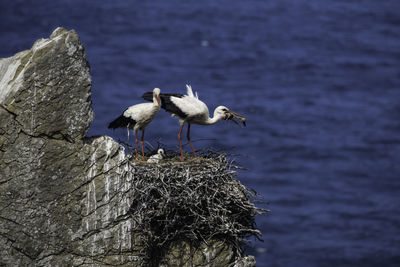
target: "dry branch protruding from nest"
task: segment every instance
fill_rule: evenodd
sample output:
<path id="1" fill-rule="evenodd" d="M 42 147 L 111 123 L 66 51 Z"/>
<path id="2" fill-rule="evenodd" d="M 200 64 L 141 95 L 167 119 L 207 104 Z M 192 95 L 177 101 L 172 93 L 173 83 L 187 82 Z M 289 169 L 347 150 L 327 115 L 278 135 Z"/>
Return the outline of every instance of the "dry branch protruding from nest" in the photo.
<path id="1" fill-rule="evenodd" d="M 246 188 L 235 178 L 236 174 L 235 167 L 229 162 L 224 154 L 212 153 L 208 152 L 202 157 L 191 159 L 187 157 L 184 163 L 168 160 L 163 163 L 157 164 L 136 163 L 135 168 L 136 173 L 134 182 L 136 190 L 130 211 L 133 219 L 144 233 L 142 242 L 148 258 L 160 258 L 166 247 L 176 240 L 189 240 L 193 243 L 202 242 L 213 239 L 220 239 L 233 245 L 239 254 L 244 237 L 254 236 L 260 239 L 261 233 L 255 227 L 255 215 L 266 213 L 265 209 L 258 208 L 250 201 L 255 192 Z"/>

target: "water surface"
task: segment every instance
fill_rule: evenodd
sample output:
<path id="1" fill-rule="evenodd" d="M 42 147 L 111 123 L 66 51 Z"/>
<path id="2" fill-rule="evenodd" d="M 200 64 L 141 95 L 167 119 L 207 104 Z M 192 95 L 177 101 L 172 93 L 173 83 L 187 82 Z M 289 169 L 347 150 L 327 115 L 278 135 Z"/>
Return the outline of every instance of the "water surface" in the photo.
<path id="1" fill-rule="evenodd" d="M 192 126 L 192 137 L 196 148 L 212 148 L 243 156 L 231 157 L 248 170 L 239 172 L 239 179 L 246 185 L 256 189 L 272 211 L 268 216 L 257 217 L 257 225 L 263 231 L 265 243 L 253 241 L 247 252 L 256 256 L 257 266 L 397 266 L 400 261 L 400 89 L 400 2 L 395 0 L 331 1 L 326 0 L 218 1 L 67 1 L 27 1 L 16 0 L 0 2 L 0 57 L 7 57 L 30 47 L 35 39 L 47 37 L 58 26 L 76 30 L 85 46 L 93 80 L 92 97 L 95 116 L 88 135 L 106 134 L 126 141 L 126 131 L 110 131 L 105 126 L 128 106 L 141 102 L 141 94 L 159 86 L 163 92 L 185 93 L 185 83 L 190 83 L 212 112 L 217 105 L 224 105 L 248 117 L 248 128 L 238 128 L 235 124 L 222 122 L 212 126 Z M 146 140 L 154 147 L 160 141 L 167 149 L 177 149 L 178 121 L 162 111 L 147 129 Z"/>

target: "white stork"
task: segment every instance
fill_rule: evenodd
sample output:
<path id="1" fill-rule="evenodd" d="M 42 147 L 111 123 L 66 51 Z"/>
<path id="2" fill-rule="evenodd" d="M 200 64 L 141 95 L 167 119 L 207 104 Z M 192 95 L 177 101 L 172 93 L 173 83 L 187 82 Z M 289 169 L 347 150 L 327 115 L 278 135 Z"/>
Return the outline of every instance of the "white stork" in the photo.
<path id="1" fill-rule="evenodd" d="M 180 129 L 178 135 L 179 144 L 182 162 L 184 160 L 181 139 L 181 134 L 185 121 L 188 125 L 187 132 L 187 138 L 195 158 L 196 154 L 190 139 L 190 128 L 191 124 L 210 125 L 222 120 L 226 120 L 230 119 L 237 123 L 233 118 L 234 117 L 239 119 L 245 124 L 246 119 L 242 116 L 230 110 L 224 106 L 218 106 L 214 111 L 214 116 L 210 118 L 208 109 L 205 103 L 198 99 L 198 94 L 194 95 L 190 85 L 186 85 L 187 91 L 187 95 L 170 93 L 160 94 L 161 102 L 161 107 L 174 116 L 178 117 L 180 125 Z M 151 101 L 151 92 L 146 92 L 142 97 L 146 100 Z"/>
<path id="2" fill-rule="evenodd" d="M 161 148 L 157 150 L 157 154 L 155 154 L 151 156 L 150 157 L 147 161 L 149 163 L 156 163 L 160 162 L 163 158 L 165 154 L 164 149 Z"/>
<path id="3" fill-rule="evenodd" d="M 131 129 L 135 132 L 136 154 L 136 160 L 138 155 L 138 130 L 142 130 L 142 136 L 140 141 L 142 150 L 143 160 L 145 160 L 143 144 L 145 128 L 153 119 L 157 113 L 160 109 L 160 88 L 155 88 L 151 94 L 151 96 L 153 103 L 142 103 L 131 106 L 124 111 L 120 116 L 113 121 L 109 123 L 108 127 L 113 129 L 118 128 L 127 128 L 129 134 L 129 129 Z"/>

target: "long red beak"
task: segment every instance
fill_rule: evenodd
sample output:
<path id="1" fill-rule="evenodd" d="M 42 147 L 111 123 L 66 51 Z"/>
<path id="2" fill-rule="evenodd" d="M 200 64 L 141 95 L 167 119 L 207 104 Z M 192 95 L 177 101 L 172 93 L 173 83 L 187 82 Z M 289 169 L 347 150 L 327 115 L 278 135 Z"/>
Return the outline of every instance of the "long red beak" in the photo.
<path id="1" fill-rule="evenodd" d="M 236 118 L 240 120 L 243 124 L 245 127 L 246 125 L 246 118 L 243 116 L 231 110 L 228 110 L 227 113 L 231 114 L 226 118 L 230 120 L 231 120 L 235 123 L 240 126 L 240 124 L 233 118 Z"/>
<path id="2" fill-rule="evenodd" d="M 159 108 L 161 108 L 161 105 L 160 96 L 158 96 L 156 97 Z"/>

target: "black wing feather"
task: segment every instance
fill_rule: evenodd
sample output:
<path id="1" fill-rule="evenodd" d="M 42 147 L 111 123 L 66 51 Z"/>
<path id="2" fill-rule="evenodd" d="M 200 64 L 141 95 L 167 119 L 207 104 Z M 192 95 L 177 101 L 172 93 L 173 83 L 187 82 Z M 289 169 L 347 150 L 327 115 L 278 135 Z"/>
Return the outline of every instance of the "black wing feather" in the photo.
<path id="1" fill-rule="evenodd" d="M 185 119 L 188 115 L 180 110 L 171 100 L 171 97 L 175 97 L 180 98 L 184 97 L 186 95 L 181 94 L 169 93 L 161 93 L 160 96 L 161 104 L 161 108 L 165 109 L 168 113 L 174 114 L 183 119 Z M 142 95 L 142 98 L 148 101 L 153 101 L 153 93 L 151 92 L 147 92 Z"/>
<path id="2" fill-rule="evenodd" d="M 127 128 L 125 127 L 133 128 L 133 127 L 136 123 L 136 121 L 131 118 L 130 118 L 122 115 L 113 121 L 109 123 L 108 128 L 113 128 L 111 129 L 120 128 Z"/>
<path id="3" fill-rule="evenodd" d="M 142 97 L 143 99 L 149 101 L 153 101 L 153 92 L 147 92 L 143 94 Z"/>

